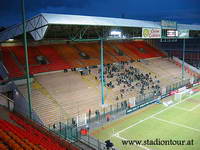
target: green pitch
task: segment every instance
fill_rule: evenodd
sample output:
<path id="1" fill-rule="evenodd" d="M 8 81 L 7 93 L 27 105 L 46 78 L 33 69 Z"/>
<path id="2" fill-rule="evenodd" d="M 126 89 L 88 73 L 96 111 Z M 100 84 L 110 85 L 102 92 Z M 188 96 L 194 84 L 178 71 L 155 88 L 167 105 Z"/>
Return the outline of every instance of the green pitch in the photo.
<path id="1" fill-rule="evenodd" d="M 121 119 L 106 125 L 94 131 L 90 134 L 103 141 L 110 139 L 114 144 L 114 146 L 121 150 L 200 150 L 200 91 L 178 102 L 166 107 L 162 104 L 154 104 L 150 106 L 139 111 L 129 115 Z M 138 145 L 126 143 L 123 144 L 122 141 L 126 141 L 128 140 L 142 140 L 143 145 Z M 133 143 L 137 141 L 132 141 Z M 158 143 L 162 141 L 162 143 Z M 170 99 L 170 97 L 167 98 Z M 146 144 L 143 143 L 146 142 Z"/>

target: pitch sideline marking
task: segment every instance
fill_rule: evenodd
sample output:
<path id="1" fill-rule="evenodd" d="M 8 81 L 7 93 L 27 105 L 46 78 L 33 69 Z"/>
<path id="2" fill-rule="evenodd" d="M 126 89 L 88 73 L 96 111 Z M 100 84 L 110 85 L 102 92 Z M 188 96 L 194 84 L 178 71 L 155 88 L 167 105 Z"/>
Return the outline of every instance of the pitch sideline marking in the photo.
<path id="1" fill-rule="evenodd" d="M 175 122 L 162 119 L 154 116 L 155 117 L 151 117 L 153 118 L 160 121 L 165 122 L 169 124 L 171 124 L 181 127 L 189 129 L 195 131 L 200 132 L 200 129 L 198 129 L 191 127 L 181 124 Z"/>
<path id="2" fill-rule="evenodd" d="M 138 125 L 139 124 L 157 115 L 163 112 L 164 112 L 169 109 L 172 108 L 177 105 L 184 102 L 185 101 L 190 98 L 195 96 L 199 94 L 200 93 L 195 93 L 195 94 L 191 96 L 186 98 L 183 100 L 168 107 L 150 116 L 145 118 L 145 119 L 139 121 L 135 123 L 130 126 L 119 131 L 112 136 L 116 136 L 114 135 L 119 134 L 129 129 L 130 128 L 131 128 Z"/>
<path id="3" fill-rule="evenodd" d="M 200 104 L 197 105 L 189 109 L 183 107 L 175 106 L 175 108 L 182 110 L 189 111 L 189 112 L 193 111 L 199 107 L 200 107 Z M 193 95 L 189 97 L 187 98 L 191 98 Z M 194 95 L 195 95 L 199 93 L 199 92 L 195 94 Z M 189 100 L 188 102 L 190 102 Z"/>
<path id="4" fill-rule="evenodd" d="M 190 109 L 182 108 L 184 107 L 174 106 L 174 108 L 186 111 L 190 112 L 195 110 L 196 109 L 200 107 L 200 104 L 199 104 L 195 106 Z"/>
<path id="5" fill-rule="evenodd" d="M 184 108 L 183 107 L 175 106 L 174 106 L 174 108 L 186 111 L 190 112 L 192 110 Z"/>
<path id="6" fill-rule="evenodd" d="M 190 109 L 190 111 L 193 111 L 199 107 L 200 107 L 200 104 L 197 105 Z"/>

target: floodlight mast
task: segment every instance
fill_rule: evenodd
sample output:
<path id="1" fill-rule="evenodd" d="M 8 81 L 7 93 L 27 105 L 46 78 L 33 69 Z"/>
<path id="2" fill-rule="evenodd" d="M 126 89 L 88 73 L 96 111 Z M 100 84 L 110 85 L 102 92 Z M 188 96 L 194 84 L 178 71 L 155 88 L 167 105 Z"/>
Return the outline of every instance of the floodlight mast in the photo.
<path id="1" fill-rule="evenodd" d="M 184 68 L 185 63 L 184 65 L 185 57 L 185 38 L 183 38 L 183 47 L 182 60 L 182 82 L 183 84 L 184 76 L 184 70 L 185 66 Z"/>
<path id="2" fill-rule="evenodd" d="M 100 44 L 101 58 L 101 66 L 100 64 L 101 68 L 101 97 L 102 105 L 104 105 L 104 55 L 103 42 L 103 38 L 100 39 Z"/>
<path id="3" fill-rule="evenodd" d="M 30 78 L 29 74 L 29 70 L 28 55 L 27 41 L 26 30 L 26 26 L 25 13 L 25 9 L 24 0 L 21 0 L 22 17 L 23 27 L 23 38 L 24 48 L 25 54 L 26 70 L 27 86 L 28 101 L 29 109 L 29 117 L 32 121 L 32 108 L 31 93 Z"/>

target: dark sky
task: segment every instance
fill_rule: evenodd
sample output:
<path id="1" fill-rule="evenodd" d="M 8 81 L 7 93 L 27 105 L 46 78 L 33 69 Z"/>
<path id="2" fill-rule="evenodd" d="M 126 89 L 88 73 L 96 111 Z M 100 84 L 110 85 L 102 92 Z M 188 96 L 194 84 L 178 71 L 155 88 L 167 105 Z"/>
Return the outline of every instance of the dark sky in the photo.
<path id="1" fill-rule="evenodd" d="M 95 16 L 116 17 L 121 17 L 123 13 L 126 19 L 127 18 L 158 21 L 162 19 L 175 20 L 181 23 L 200 24 L 200 0 L 25 0 L 26 8 L 26 16 L 29 18 L 40 13 L 45 12 L 53 13 L 74 14 Z M 9 26 L 21 22 L 20 0 L 0 0 L 0 26 Z"/>

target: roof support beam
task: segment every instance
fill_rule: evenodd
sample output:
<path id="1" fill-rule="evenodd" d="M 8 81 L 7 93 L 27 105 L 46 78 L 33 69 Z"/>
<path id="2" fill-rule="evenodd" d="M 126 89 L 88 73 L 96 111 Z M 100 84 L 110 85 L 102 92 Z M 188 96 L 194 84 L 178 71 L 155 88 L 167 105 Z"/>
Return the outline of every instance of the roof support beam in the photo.
<path id="1" fill-rule="evenodd" d="M 100 48 L 101 52 L 101 97 L 102 105 L 104 105 L 104 88 L 105 84 L 104 79 L 105 81 L 104 76 L 104 54 L 103 41 L 103 37 L 102 39 L 101 37 L 100 44 L 101 50 Z"/>
<path id="2" fill-rule="evenodd" d="M 26 21 L 26 25 L 25 26 L 26 32 L 30 32 L 34 39 L 35 40 L 39 40 L 43 38 L 47 28 L 48 24 L 47 20 L 45 19 L 43 15 L 41 15 L 41 14 L 37 16 L 32 18 L 32 19 Z M 0 33 L 0 42 L 2 42 L 15 37 L 23 34 L 23 24 L 17 24 L 19 25 L 12 26 L 9 28 L 1 32 Z"/>

